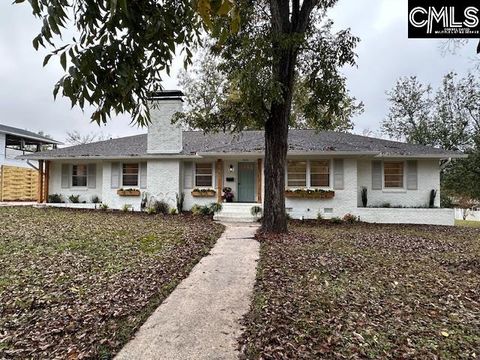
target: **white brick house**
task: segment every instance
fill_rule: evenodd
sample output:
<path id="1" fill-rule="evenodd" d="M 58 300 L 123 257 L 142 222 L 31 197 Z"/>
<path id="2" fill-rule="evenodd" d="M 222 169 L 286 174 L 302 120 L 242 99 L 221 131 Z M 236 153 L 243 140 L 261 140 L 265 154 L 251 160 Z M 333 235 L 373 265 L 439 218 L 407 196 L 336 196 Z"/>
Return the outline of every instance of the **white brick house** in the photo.
<path id="1" fill-rule="evenodd" d="M 61 194 L 65 200 L 70 194 L 79 195 L 81 200 L 88 202 L 96 195 L 111 208 L 120 208 L 127 203 L 137 210 L 141 209 L 141 193 L 165 201 L 174 207 L 176 194 L 185 193 L 184 209 L 188 210 L 195 204 L 202 205 L 222 200 L 223 188 L 230 187 L 234 196 L 234 204 L 225 204 L 219 218 L 248 216 L 251 206 L 262 204 L 264 196 L 263 162 L 264 154 L 264 131 L 246 131 L 239 134 L 216 133 L 207 135 L 200 131 L 182 131 L 180 127 L 171 124 L 172 114 L 182 110 L 181 92 L 164 92 L 152 98 L 152 122 L 146 134 L 76 146 L 30 155 L 29 159 L 41 160 L 48 169 L 48 194 Z M 453 209 L 440 209 L 440 161 L 465 155 L 440 149 L 336 132 L 317 132 L 313 130 L 290 130 L 288 160 L 286 175 L 286 208 L 293 218 L 316 218 L 319 213 L 326 217 L 342 217 L 348 213 L 358 215 L 363 221 L 423 223 L 452 225 L 454 220 Z M 368 207 L 363 207 L 361 194 L 364 187 L 367 191 Z M 428 207 L 432 190 L 436 191 L 433 209 Z M 124 189 L 136 189 L 136 196 L 125 196 Z M 210 196 L 196 197 L 205 193 L 210 189 Z"/>

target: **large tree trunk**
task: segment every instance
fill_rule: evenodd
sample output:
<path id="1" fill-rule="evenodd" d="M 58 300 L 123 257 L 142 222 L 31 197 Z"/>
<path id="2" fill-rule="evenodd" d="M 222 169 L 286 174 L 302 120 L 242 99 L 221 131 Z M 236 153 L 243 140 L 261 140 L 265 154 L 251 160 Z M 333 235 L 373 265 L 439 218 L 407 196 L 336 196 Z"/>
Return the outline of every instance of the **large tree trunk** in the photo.
<path id="1" fill-rule="evenodd" d="M 265 127 L 265 159 L 264 166 L 265 188 L 264 213 L 262 228 L 263 232 L 268 232 L 283 233 L 287 231 L 287 223 L 284 192 L 285 188 L 285 179 L 286 159 L 288 147 L 288 127 L 290 114 L 293 89 L 294 75 L 294 69 L 296 58 L 296 51 L 292 49 L 288 49 L 283 51 L 277 64 L 274 68 L 275 74 L 277 78 L 282 85 L 283 91 L 282 101 L 273 103 Z"/>
<path id="2" fill-rule="evenodd" d="M 274 56 L 272 70 L 273 79 L 281 85 L 282 95 L 281 99 L 272 103 L 268 119 L 265 125 L 265 162 L 264 166 L 265 188 L 264 214 L 262 226 L 262 231 L 282 233 L 287 231 L 287 224 L 284 193 L 285 187 L 285 179 L 286 159 L 288 147 L 288 127 L 290 115 L 298 48 L 298 35 L 303 35 L 307 27 L 310 15 L 318 0 L 304 0 L 301 7 L 299 0 L 293 0 L 290 7 L 290 0 L 270 0 L 271 23 L 272 27 L 273 52 Z M 292 11 L 290 19 L 290 9 Z M 296 38 L 292 37 L 294 33 Z"/>
<path id="3" fill-rule="evenodd" d="M 265 156 L 264 167 L 265 189 L 264 214 L 262 226 L 262 230 L 266 232 L 287 232 L 287 225 L 284 191 L 285 187 L 285 174 L 286 158 L 288 146 L 288 115 L 285 111 L 285 106 L 276 105 L 272 110 L 265 126 Z"/>

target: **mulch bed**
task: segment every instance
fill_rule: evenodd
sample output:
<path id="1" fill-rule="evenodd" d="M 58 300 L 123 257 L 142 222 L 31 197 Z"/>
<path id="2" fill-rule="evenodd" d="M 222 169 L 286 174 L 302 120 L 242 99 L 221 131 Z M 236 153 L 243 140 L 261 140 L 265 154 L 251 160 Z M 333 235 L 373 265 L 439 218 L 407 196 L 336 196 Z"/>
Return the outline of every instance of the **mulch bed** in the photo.
<path id="1" fill-rule="evenodd" d="M 169 216 L 93 211 L 76 211 L 59 209 L 7 208 L 0 208 L 0 358 L 38 358 L 61 359 L 110 358 L 128 341 L 143 322 L 212 247 L 223 230 L 223 226 L 214 223 L 208 218 L 185 215 Z"/>
<path id="2" fill-rule="evenodd" d="M 316 359 L 402 358 L 443 359 L 457 358 L 477 359 L 480 355 L 480 231 L 475 229 L 433 226 L 354 224 L 335 224 L 314 221 L 310 222 L 292 222 L 289 235 L 275 236 L 257 236 L 261 243 L 261 254 L 253 304 L 244 321 L 246 332 L 240 340 L 243 357 L 250 359 Z"/>

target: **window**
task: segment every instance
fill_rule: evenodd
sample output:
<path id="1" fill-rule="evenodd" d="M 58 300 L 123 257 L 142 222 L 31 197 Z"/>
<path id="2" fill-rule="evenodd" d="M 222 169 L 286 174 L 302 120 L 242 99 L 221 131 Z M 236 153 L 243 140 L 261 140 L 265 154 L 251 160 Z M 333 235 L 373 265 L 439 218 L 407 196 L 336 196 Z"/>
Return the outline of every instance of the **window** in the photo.
<path id="1" fill-rule="evenodd" d="M 287 185 L 290 187 L 305 187 L 307 178 L 306 174 L 307 166 L 307 161 L 288 161 L 287 170 Z"/>
<path id="2" fill-rule="evenodd" d="M 139 164 L 137 163 L 131 163 L 127 164 L 123 164 L 122 175 L 122 185 L 125 186 L 138 186 Z"/>
<path id="3" fill-rule="evenodd" d="M 403 162 L 384 162 L 384 188 L 404 188 L 404 166 Z"/>
<path id="4" fill-rule="evenodd" d="M 329 167 L 330 160 L 323 160 L 319 161 L 310 161 L 310 187 L 329 187 L 330 174 Z"/>
<path id="5" fill-rule="evenodd" d="M 211 187 L 213 182 L 212 169 L 212 163 L 196 163 L 195 180 L 195 186 L 206 187 Z"/>
<path id="6" fill-rule="evenodd" d="M 87 175 L 88 169 L 87 165 L 73 165 L 72 168 L 72 187 L 86 187 L 87 185 Z"/>

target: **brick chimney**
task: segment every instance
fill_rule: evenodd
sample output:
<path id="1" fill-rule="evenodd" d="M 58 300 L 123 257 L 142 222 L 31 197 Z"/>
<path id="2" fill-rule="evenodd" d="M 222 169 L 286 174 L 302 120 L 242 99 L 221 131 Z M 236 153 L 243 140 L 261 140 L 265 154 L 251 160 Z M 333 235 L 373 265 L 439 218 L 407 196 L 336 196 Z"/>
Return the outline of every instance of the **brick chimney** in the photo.
<path id="1" fill-rule="evenodd" d="M 156 154 L 173 154 L 180 153 L 183 148 L 182 130 L 180 126 L 171 123 L 172 118 L 175 113 L 182 111 L 183 95 L 182 91 L 175 91 L 169 90 L 156 93 L 150 98 L 152 104 L 150 108 L 151 120 L 148 129 L 147 153 Z"/>

